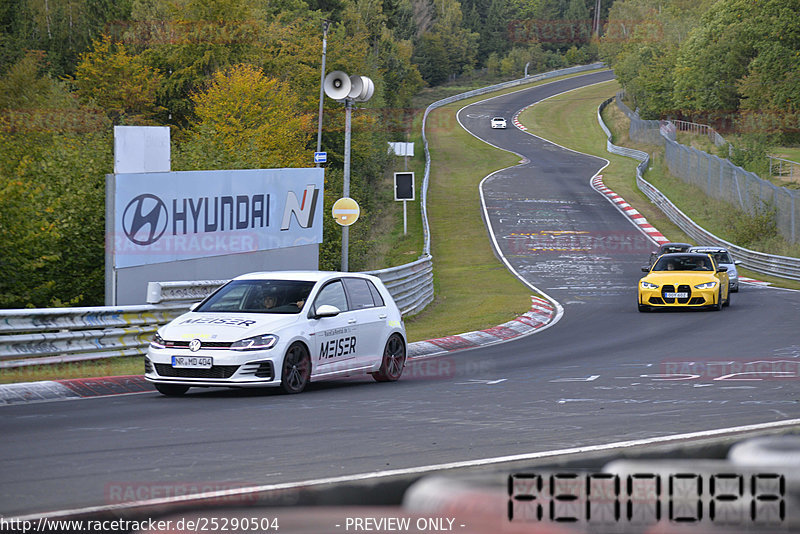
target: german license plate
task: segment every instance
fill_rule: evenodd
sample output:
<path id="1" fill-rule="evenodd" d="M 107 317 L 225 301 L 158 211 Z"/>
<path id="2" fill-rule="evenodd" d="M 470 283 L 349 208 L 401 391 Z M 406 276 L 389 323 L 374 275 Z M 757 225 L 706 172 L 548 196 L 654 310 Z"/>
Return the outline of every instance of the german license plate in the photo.
<path id="1" fill-rule="evenodd" d="M 668 292 L 664 294 L 665 299 L 666 298 L 675 299 L 675 298 L 679 299 L 683 299 L 688 298 L 689 294 L 685 292 L 681 292 L 673 293 Z"/>
<path id="2" fill-rule="evenodd" d="M 213 365 L 213 357 L 189 356 L 172 356 L 172 367 L 177 368 L 210 369 Z"/>

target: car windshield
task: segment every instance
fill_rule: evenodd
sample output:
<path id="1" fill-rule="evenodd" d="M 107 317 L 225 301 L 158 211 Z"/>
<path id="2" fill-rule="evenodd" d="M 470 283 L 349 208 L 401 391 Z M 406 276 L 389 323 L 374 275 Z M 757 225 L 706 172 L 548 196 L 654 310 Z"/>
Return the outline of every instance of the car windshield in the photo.
<path id="1" fill-rule="evenodd" d="M 194 312 L 235 312 L 293 314 L 299 313 L 306 301 L 314 283 L 310 281 L 282 280 L 234 280 L 225 285 L 198 306 Z"/>
<path id="2" fill-rule="evenodd" d="M 700 250 L 690 250 L 690 252 L 695 252 L 703 254 L 708 254 L 712 256 L 717 264 L 731 264 L 734 262 L 728 252 L 724 251 L 720 251 L 706 250 L 698 249 Z"/>
<path id="3" fill-rule="evenodd" d="M 681 252 L 685 252 L 687 247 L 684 245 L 669 244 L 671 245 L 664 245 L 661 247 L 660 254 L 672 253 Z"/>
<path id="4" fill-rule="evenodd" d="M 715 260 L 719 264 L 729 264 L 734 263 L 727 252 L 714 252 L 716 253 L 711 253 Z"/>
<path id="5" fill-rule="evenodd" d="M 677 255 L 673 256 L 662 256 L 656 263 L 652 270 L 655 271 L 713 271 L 710 259 L 706 256 L 700 255 L 692 255 L 680 256 Z"/>

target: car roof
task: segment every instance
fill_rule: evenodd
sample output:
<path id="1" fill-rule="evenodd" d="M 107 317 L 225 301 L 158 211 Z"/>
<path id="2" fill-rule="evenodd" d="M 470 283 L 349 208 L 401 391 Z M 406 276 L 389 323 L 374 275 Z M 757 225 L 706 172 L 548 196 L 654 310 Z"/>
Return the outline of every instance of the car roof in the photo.
<path id="1" fill-rule="evenodd" d="M 687 243 L 675 242 L 670 242 L 668 243 L 664 243 L 660 245 L 660 248 L 674 247 L 677 246 L 685 247 L 689 247 L 693 246 Z"/>
<path id="2" fill-rule="evenodd" d="M 493 117 L 492 121 L 493 120 L 505 120 L 504 117 L 497 116 L 499 117 Z"/>
<path id="3" fill-rule="evenodd" d="M 709 257 L 707 253 L 693 252 L 678 252 L 674 253 L 663 254 L 659 259 L 664 258 L 686 257 L 701 258 L 705 259 Z"/>
<path id="4" fill-rule="evenodd" d="M 293 271 L 268 271 L 247 273 L 234 278 L 234 280 L 295 280 L 316 282 L 343 276 L 367 278 L 373 278 L 372 276 L 361 273 L 355 273 L 331 271 L 313 271 L 295 270 Z"/>
<path id="5" fill-rule="evenodd" d="M 728 252 L 727 248 L 722 247 L 712 246 L 694 246 L 690 248 L 689 252 Z"/>

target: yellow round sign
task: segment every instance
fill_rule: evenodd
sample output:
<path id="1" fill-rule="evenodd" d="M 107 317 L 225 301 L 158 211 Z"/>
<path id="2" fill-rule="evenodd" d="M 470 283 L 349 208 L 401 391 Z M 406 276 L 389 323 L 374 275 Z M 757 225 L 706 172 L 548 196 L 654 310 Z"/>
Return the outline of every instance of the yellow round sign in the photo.
<path id="1" fill-rule="evenodd" d="M 337 200 L 334 204 L 332 210 L 333 217 L 340 226 L 349 226 L 356 222 L 360 214 L 360 208 L 358 204 L 354 199 L 348 197 L 344 197 Z"/>

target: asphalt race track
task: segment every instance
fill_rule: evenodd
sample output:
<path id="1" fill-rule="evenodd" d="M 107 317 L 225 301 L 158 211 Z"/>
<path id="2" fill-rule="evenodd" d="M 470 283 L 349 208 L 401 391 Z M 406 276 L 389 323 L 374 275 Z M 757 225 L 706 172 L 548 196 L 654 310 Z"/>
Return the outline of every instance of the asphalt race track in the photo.
<path id="1" fill-rule="evenodd" d="M 473 134 L 521 155 L 529 162 L 495 174 L 483 184 L 487 215 L 501 251 L 520 275 L 562 304 L 565 314 L 555 326 L 514 342 L 452 354 L 410 367 L 399 383 L 379 384 L 367 379 L 314 385 L 300 396 L 285 396 L 273 391 L 193 390 L 183 398 L 166 398 L 154 392 L 72 401 L 12 405 L 0 408 L 0 515 L 12 516 L 119 503 L 126 500 L 166 497 L 190 488 L 209 489 L 288 482 L 606 443 L 799 418 L 800 400 L 796 370 L 800 355 L 800 293 L 745 285 L 733 297 L 731 307 L 719 312 L 638 313 L 635 287 L 650 250 L 655 248 L 610 202 L 590 187 L 590 181 L 606 161 L 565 150 L 514 128 L 490 130 L 489 118 L 500 114 L 510 119 L 516 111 L 547 96 L 612 78 L 609 72 L 585 75 L 506 95 L 461 109 L 459 119 Z M 742 376 L 749 362 L 768 361 L 778 373 Z"/>

